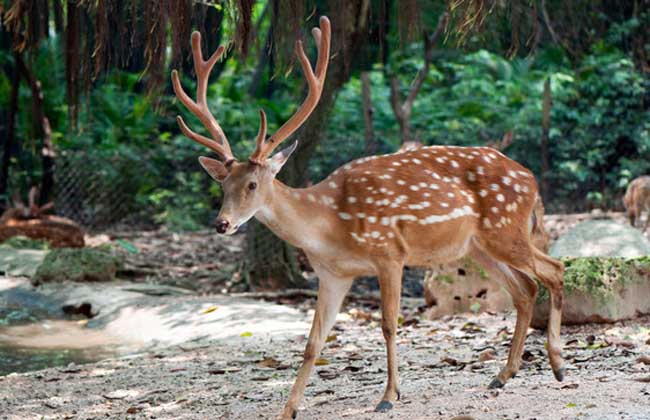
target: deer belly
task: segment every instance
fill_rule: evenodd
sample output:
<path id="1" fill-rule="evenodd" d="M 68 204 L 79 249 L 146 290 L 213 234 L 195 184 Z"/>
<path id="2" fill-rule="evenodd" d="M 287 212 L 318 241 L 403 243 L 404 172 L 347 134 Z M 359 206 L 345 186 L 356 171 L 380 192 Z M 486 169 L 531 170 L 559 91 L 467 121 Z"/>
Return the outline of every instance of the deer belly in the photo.
<path id="1" fill-rule="evenodd" d="M 471 240 L 474 235 L 474 228 L 475 222 L 472 220 L 459 220 L 454 222 L 426 229 L 421 229 L 415 234 L 405 236 L 407 252 L 406 261 L 406 265 L 421 266 L 428 266 L 434 264 L 440 264 L 450 262 L 458 259 L 464 256 L 468 251 Z"/>

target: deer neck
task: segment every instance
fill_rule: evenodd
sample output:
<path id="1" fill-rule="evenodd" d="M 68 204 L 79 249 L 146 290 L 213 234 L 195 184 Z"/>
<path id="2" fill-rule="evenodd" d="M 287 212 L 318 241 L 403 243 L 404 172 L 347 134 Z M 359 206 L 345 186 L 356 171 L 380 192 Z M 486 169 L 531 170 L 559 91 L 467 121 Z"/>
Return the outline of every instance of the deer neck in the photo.
<path id="1" fill-rule="evenodd" d="M 267 203 L 256 213 L 255 217 L 279 237 L 294 246 L 308 251 L 315 251 L 322 247 L 327 235 L 331 235 L 335 231 L 336 211 L 336 204 L 337 198 L 332 195 L 333 191 L 328 191 L 320 184 L 309 188 L 297 189 L 289 187 L 278 180 L 274 180 L 273 190 Z"/>

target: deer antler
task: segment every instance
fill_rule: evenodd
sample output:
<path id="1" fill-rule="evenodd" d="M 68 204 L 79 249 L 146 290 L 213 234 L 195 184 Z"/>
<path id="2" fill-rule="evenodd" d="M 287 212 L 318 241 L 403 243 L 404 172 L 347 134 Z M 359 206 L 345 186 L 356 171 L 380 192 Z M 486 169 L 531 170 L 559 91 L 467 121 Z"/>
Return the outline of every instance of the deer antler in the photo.
<path id="1" fill-rule="evenodd" d="M 183 134 L 195 141 L 209 148 L 221 156 L 225 163 L 235 160 L 226 137 L 223 131 L 214 117 L 210 112 L 208 108 L 206 95 L 209 76 L 212 69 L 217 60 L 221 57 L 225 50 L 225 46 L 219 46 L 208 60 L 204 62 L 201 47 L 201 37 L 200 32 L 196 31 L 192 33 L 191 40 L 194 66 L 197 78 L 197 84 L 196 101 L 192 100 L 184 91 L 180 82 L 177 70 L 172 70 L 172 80 L 174 92 L 178 98 L 193 114 L 197 116 L 210 133 L 212 137 L 212 140 L 191 130 L 186 124 L 181 116 L 177 116 L 177 121 Z"/>
<path id="2" fill-rule="evenodd" d="M 265 141 L 266 133 L 266 120 L 264 112 L 260 112 L 261 119 L 260 130 L 258 134 L 256 149 L 250 157 L 249 161 L 260 164 L 271 154 L 273 150 L 301 126 L 305 122 L 316 106 L 320 98 L 325 80 L 329 58 L 331 34 L 330 20 L 326 17 L 322 16 L 319 23 L 320 28 L 313 28 L 312 32 L 318 51 L 317 63 L 314 71 L 304 51 L 302 41 L 296 41 L 295 52 L 299 60 L 309 87 L 309 91 L 307 96 L 300 107 L 289 120 L 282 125 L 275 134 Z"/>

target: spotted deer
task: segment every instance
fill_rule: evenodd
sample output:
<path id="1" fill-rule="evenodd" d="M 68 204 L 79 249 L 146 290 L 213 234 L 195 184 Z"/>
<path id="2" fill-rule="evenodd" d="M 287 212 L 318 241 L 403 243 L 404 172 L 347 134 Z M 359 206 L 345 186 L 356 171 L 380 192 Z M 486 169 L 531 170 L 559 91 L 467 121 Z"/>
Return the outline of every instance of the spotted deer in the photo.
<path id="1" fill-rule="evenodd" d="M 623 202 L 631 225 L 634 227 L 637 221 L 641 220 L 642 213 L 645 211 L 647 213 L 645 222 L 643 228 L 643 232 L 647 231 L 648 227 L 650 224 L 650 176 L 641 176 L 634 179 L 629 185 L 623 198 Z"/>
<path id="2" fill-rule="evenodd" d="M 210 70 L 225 49 L 221 47 L 205 62 L 202 57 L 199 32 L 192 33 L 192 47 L 198 84 L 195 102 L 184 92 L 177 71 L 172 72 L 173 87 L 178 98 L 206 127 L 212 139 L 192 131 L 179 115 L 178 124 L 186 136 L 216 152 L 222 160 L 200 157 L 199 162 L 211 177 L 222 185 L 224 195 L 223 204 L 216 220 L 216 228 L 219 234 L 234 234 L 243 223 L 254 217 L 285 241 L 305 251 L 319 279 L 318 300 L 302 364 L 280 419 L 294 419 L 316 359 L 319 355 L 345 296 L 355 277 L 377 275 L 380 286 L 383 334 L 387 351 L 388 378 L 384 394 L 376 407 L 377 411 L 388 411 L 399 398 L 396 342 L 402 273 L 404 265 L 421 266 L 450 262 L 469 254 L 511 293 L 517 312 L 517 320 L 507 363 L 489 385 L 490 389 L 501 387 L 518 371 L 537 291 L 536 278 L 549 289 L 552 301 L 548 331 L 548 355 L 556 379 L 562 381 L 564 372 L 559 335 L 563 294 L 563 265 L 532 245 L 530 235 L 534 229 L 542 229 L 540 218 L 534 217 L 534 208 L 540 200 L 532 173 L 493 148 L 475 147 L 433 146 L 385 155 L 365 157 L 345 164 L 321 182 L 307 188 L 291 188 L 274 178 L 296 148 L 297 142 L 272 156 L 271 152 L 303 124 L 317 104 L 325 81 L 330 51 L 330 21 L 321 16 L 320 27 L 312 31 L 318 51 L 317 63 L 313 70 L 299 40 L 295 49 L 308 85 L 307 97 L 294 115 L 271 136 L 267 138 L 265 112 L 260 110 L 261 121 L 254 151 L 247 160 L 239 161 L 233 155 L 223 131 L 208 109 L 206 93 Z"/>

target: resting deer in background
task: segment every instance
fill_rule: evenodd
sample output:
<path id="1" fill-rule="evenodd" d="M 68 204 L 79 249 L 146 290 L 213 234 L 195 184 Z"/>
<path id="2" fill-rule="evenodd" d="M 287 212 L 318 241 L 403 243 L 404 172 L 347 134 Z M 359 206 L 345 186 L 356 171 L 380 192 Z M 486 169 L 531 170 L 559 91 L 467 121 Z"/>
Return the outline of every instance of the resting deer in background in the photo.
<path id="1" fill-rule="evenodd" d="M 650 176 L 640 176 L 642 177 L 635 178 L 628 186 L 625 196 L 623 197 L 623 201 L 630 223 L 634 227 L 636 224 L 637 220 L 641 220 L 643 210 L 647 212 L 646 219 L 643 229 L 644 233 L 650 224 Z"/>
<path id="2" fill-rule="evenodd" d="M 212 178 L 222 185 L 225 197 L 215 225 L 218 233 L 229 235 L 254 216 L 282 239 L 305 251 L 319 279 L 318 300 L 302 366 L 280 418 L 289 419 L 295 416 L 311 372 L 345 296 L 356 276 L 378 275 L 381 296 L 382 328 L 387 350 L 388 378 L 384 395 L 375 410 L 388 411 L 399 398 L 396 343 L 402 272 L 404 265 L 424 266 L 449 262 L 470 254 L 511 293 L 517 312 L 517 321 L 507 363 L 490 384 L 490 388 L 500 388 L 518 371 L 537 290 L 535 276 L 550 290 L 551 307 L 548 331 L 548 352 L 552 369 L 557 379 L 562 381 L 564 372 L 559 335 L 563 294 L 563 264 L 531 245 L 531 230 L 541 229 L 542 219 L 534 217 L 533 210 L 539 200 L 535 179 L 529 171 L 492 148 L 436 146 L 386 155 L 365 157 L 346 164 L 317 185 L 301 189 L 290 188 L 274 178 L 297 146 L 297 142 L 271 157 L 271 153 L 305 121 L 318 103 L 325 79 L 330 50 L 330 21 L 321 16 L 320 27 L 312 31 L 318 50 L 318 60 L 314 71 L 299 40 L 295 46 L 309 89 L 308 94 L 298 111 L 267 140 L 265 112 L 260 111 L 261 121 L 254 152 L 246 161 L 238 161 L 233 155 L 225 135 L 208 109 L 206 95 L 210 71 L 225 49 L 221 47 L 205 62 L 202 57 L 199 32 L 192 33 L 192 47 L 198 84 L 196 103 L 182 90 L 177 71 L 172 72 L 173 87 L 179 100 L 202 121 L 214 139 L 209 139 L 189 129 L 179 115 L 178 122 L 183 134 L 217 153 L 222 161 L 200 157 L 199 162 Z"/>

